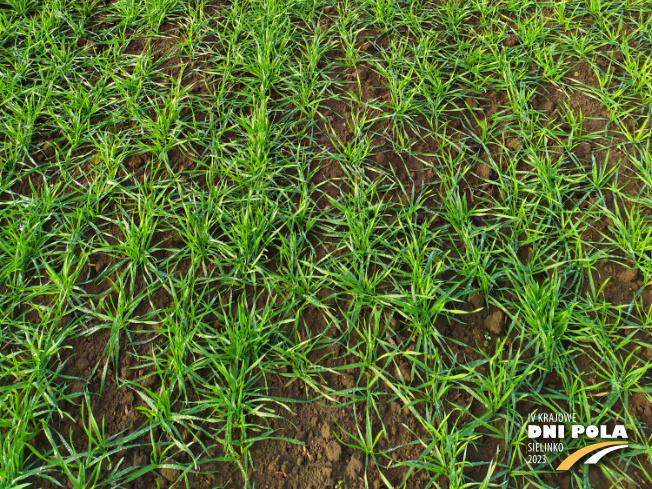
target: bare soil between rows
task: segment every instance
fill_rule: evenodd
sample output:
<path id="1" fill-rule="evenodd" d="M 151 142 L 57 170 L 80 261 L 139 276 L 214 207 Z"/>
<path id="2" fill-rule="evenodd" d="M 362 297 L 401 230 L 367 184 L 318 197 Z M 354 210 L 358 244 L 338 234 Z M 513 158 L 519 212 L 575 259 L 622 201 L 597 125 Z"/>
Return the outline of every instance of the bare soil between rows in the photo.
<path id="1" fill-rule="evenodd" d="M 276 406 L 277 412 L 285 418 L 265 421 L 276 437 L 252 444 L 251 451 L 253 466 L 248 468 L 248 476 L 257 488 L 364 488 L 365 461 L 361 451 L 345 445 L 353 441 L 345 433 L 353 433 L 366 420 L 350 401 L 361 370 L 324 372 L 321 382 L 334 391 L 347 391 L 347 395 L 335 395 L 342 404 L 316 396 L 313 390 L 301 381 L 274 374 L 264 377 L 269 395 L 288 400 L 289 412 Z M 132 433 L 149 424 L 141 408 L 148 406 L 124 380 L 155 391 L 162 386 L 152 367 L 138 365 L 137 356 L 149 354 L 152 345 L 145 342 L 134 348 L 124 331 L 120 334 L 118 365 L 109 364 L 103 391 L 99 394 L 108 338 L 106 330 L 72 340 L 68 345 L 67 362 L 62 372 L 72 398 L 64 410 L 73 419 L 54 420 L 50 426 L 67 438 L 70 432 L 73 444 L 83 445 L 85 438 L 82 424 L 81 393 L 89 392 L 94 416 L 103 422 L 107 434 Z M 370 168 L 376 168 L 379 174 L 389 175 L 406 188 L 419 188 L 437 181 L 437 176 L 424 160 L 438 151 L 437 135 L 409 134 L 415 143 L 413 150 L 423 158 L 396 154 L 391 143 L 391 122 L 377 121 L 372 129 L 376 136 Z M 477 360 L 475 351 L 460 345 L 483 345 L 488 331 L 494 339 L 483 348 L 492 353 L 497 338 L 505 338 L 506 318 L 498 308 L 486 305 L 480 294 L 458 307 L 469 313 L 463 317 L 464 323 L 437 324 L 438 331 L 450 341 L 450 351 L 466 361 Z M 390 450 L 395 460 L 416 461 L 425 449 L 416 438 L 427 434 L 410 413 L 387 389 L 372 423 L 374 433 L 385 431 L 378 444 L 380 450 Z M 614 306 L 630 304 L 644 282 L 638 272 L 620 263 L 606 261 L 596 266 L 594 280 L 598 283 L 608 281 L 603 298 Z M 532 104 L 554 123 L 562 103 L 581 109 L 588 118 L 591 133 L 603 129 L 597 119 L 609 116 L 600 103 L 580 93 L 570 98 L 550 84 L 547 93 L 539 93 Z M 188 473 L 188 487 L 242 487 L 244 480 L 240 469 L 235 463 L 224 461 L 202 465 L 200 474 Z M 368 66 L 361 65 L 338 74 L 355 92 L 359 86 L 363 101 L 388 102 L 391 96 L 384 79 Z M 352 140 L 350 107 L 342 101 L 328 102 L 322 108 L 324 119 L 318 123 L 322 134 L 321 144 L 327 147 L 331 144 L 331 129 L 344 144 Z M 459 132 L 474 131 L 471 114 L 490 116 L 506 105 L 506 93 L 489 93 L 468 101 L 467 108 L 451 119 L 451 128 Z M 338 161 L 324 161 L 311 182 L 316 191 L 314 205 L 326 208 L 324 193 L 334 199 L 343 192 L 341 182 L 346 176 Z M 476 441 L 476 449 L 467 453 L 467 460 L 484 463 L 470 468 L 465 475 L 480 482 L 497 455 L 504 461 L 505 442 L 487 435 Z M 487 164 L 488 155 L 479 152 L 477 165 L 464 183 L 470 202 L 480 195 L 497 195 L 490 182 L 495 175 Z M 366 463 L 369 488 L 378 489 L 385 486 L 375 465 L 393 486 L 399 485 L 407 473 L 407 467 L 396 467 L 390 459 L 381 455 L 376 462 Z M 183 474 L 176 468 L 161 468 L 147 473 L 122 487 L 136 489 L 172 487 Z M 143 467 L 152 462 L 141 445 L 113 454 L 112 467 Z M 481 417 L 487 410 L 462 389 L 451 389 L 448 407 L 461 406 L 469 412 L 463 417 Z M 630 414 L 652 427 L 652 406 L 643 394 L 635 396 L 628 407 Z M 225 456 L 219 443 L 185 430 L 181 435 L 190 447 L 198 447 L 198 440 L 208 447 L 208 455 L 215 460 Z M 341 347 L 331 347 L 319 353 L 324 356 L 322 366 L 334 370 L 350 361 Z M 328 321 L 320 312 L 312 311 L 303 318 L 313 334 L 319 334 L 327 328 Z M 581 145 L 574 150 L 578 159 L 586 163 L 593 154 L 599 159 L 606 151 L 593 142 Z M 160 428 L 153 428 L 136 442 L 146 445 L 170 443 L 171 438 Z M 193 165 L 191 157 L 178 149 L 169 154 L 169 164 L 183 172 Z M 433 475 L 418 471 L 407 481 L 406 489 L 425 488 Z M 585 83 L 598 83 L 588 65 L 579 65 L 573 76 Z M 40 182 L 24 179 L 11 190 L 19 195 L 32 194 L 30 183 L 39 189 Z M 587 237 L 588 241 L 599 241 L 601 232 L 609 232 L 609 222 L 596 223 Z M 545 475 L 544 480 L 561 488 L 570 487 L 570 476 Z M 588 355 L 576 363 L 584 365 L 589 384 L 597 359 Z M 138 174 L 148 162 L 145 155 L 130 160 L 128 166 Z M 640 295 L 641 304 L 647 309 L 652 305 L 652 289 L 648 286 Z M 49 441 L 40 435 L 32 442 L 37 449 L 47 450 Z M 389 201 L 403 199 L 405 194 L 397 188 L 384 196 Z M 52 488 L 57 486 L 47 481 L 33 480 L 34 487 Z M 518 155 L 520 144 L 518 140 L 509 140 L 505 143 Z M 152 302 L 164 308 L 169 297 L 153 297 Z M 41 159 L 46 160 L 53 155 L 46 141 Z M 624 187 L 635 194 L 635 174 Z M 647 361 L 652 360 L 652 349 L 648 348 L 639 355 Z M 551 375 L 548 384 L 551 389 L 560 388 L 559 381 Z M 146 45 L 135 42 L 128 48 L 136 53 Z M 199 397 L 190 387 L 187 397 L 191 402 Z M 523 248 L 518 254 L 525 261 L 531 249 Z M 190 462 L 189 456 L 180 453 L 177 460 L 182 463 Z M 72 487 L 61 474 L 55 477 L 66 487 Z M 156 49 L 165 50 L 171 46 L 159 40 Z M 614 164 L 621 155 L 614 150 L 610 156 Z M 519 41 L 510 35 L 505 43 L 512 45 Z M 593 481 L 599 489 L 609 485 Z M 197 83 L 199 79 L 191 77 L 187 83 Z M 447 483 L 442 477 L 438 482 L 445 488 Z M 396 324 L 396 333 L 401 334 L 401 324 Z M 650 487 L 647 482 L 641 479 L 641 487 Z M 108 463 L 104 475 L 113 469 Z M 186 487 L 183 480 L 174 487 Z M 597 468 L 590 476 L 598 478 Z"/>

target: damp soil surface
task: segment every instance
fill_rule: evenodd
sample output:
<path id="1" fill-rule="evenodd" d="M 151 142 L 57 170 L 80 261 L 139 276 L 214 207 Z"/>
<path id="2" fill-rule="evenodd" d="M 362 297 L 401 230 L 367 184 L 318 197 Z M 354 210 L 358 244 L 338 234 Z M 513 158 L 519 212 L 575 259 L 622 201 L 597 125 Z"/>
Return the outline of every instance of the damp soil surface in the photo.
<path id="1" fill-rule="evenodd" d="M 99 2 L 97 17 L 88 17 L 97 30 L 80 40 L 76 75 L 85 94 L 107 77 L 89 59 L 114 63 L 120 91 L 107 84 L 108 101 L 88 121 L 88 138 L 72 136 L 63 99 L 35 120 L 34 135 L 15 167 L 3 166 L 0 224 L 33 220 L 8 208 L 31 209 L 54 201 L 24 257 L 25 277 L 7 265 L 13 248 L 5 247 L 0 287 L 9 332 L 0 349 L 7 366 L 28 356 L 25 325 L 47 325 L 52 336 L 70 330 L 42 359 L 51 376 L 52 406 L 29 415 L 31 435 L 23 447 L 31 487 L 88 487 L 425 488 L 482 487 L 483 480 L 504 487 L 578 487 L 583 477 L 594 487 L 650 487 L 651 466 L 645 456 L 609 459 L 610 476 L 598 467 L 559 476 L 550 467 L 564 454 L 551 454 L 550 466 L 532 468 L 520 431 L 531 411 L 573 411 L 588 425 L 599 417 L 588 405 L 600 405 L 608 422 L 626 423 L 633 444 L 649 438 L 652 423 L 650 313 L 652 306 L 649 185 L 649 111 L 641 100 L 650 94 L 634 83 L 623 33 L 607 44 L 609 30 L 591 29 L 591 11 L 566 22 L 550 9 L 494 10 L 489 15 L 469 6 L 458 17 L 443 1 L 424 6 L 418 30 L 390 8 L 397 21 L 368 5 L 354 7 L 358 19 L 347 18 L 341 4 L 317 2 L 314 11 L 253 13 L 226 1 L 190 12 L 174 8 L 153 33 L 137 22 L 125 28 L 111 2 Z M 552 38 L 562 35 L 569 46 L 588 38 L 592 56 L 565 54 Z M 502 65 L 513 72 L 492 73 L 502 58 L 489 56 L 488 42 L 506 57 L 528 59 Z M 18 373 L 8 370 L 0 389 L 23 385 Z M 621 13 L 626 31 L 635 33 L 635 18 Z M 649 39 L 639 38 L 637 48 L 649 54 Z M 4 158 L 9 162 L 10 134 L 5 132 Z M 61 86 L 73 93 L 73 83 L 61 75 Z M 0 432 L 6 438 L 11 426 L 5 417 Z M 58 286 L 75 270 L 68 290 Z M 278 44 L 264 36 L 265 29 L 279 36 Z M 243 31 L 232 11 L 242 9 Z"/>

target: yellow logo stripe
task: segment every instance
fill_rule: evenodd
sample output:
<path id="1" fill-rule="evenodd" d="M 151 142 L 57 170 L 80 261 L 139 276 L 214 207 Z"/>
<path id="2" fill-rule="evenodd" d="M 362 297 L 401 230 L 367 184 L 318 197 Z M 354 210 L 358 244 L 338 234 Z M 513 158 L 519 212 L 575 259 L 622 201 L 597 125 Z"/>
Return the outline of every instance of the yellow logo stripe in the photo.
<path id="1" fill-rule="evenodd" d="M 626 445 L 626 443 L 622 442 L 607 442 L 599 443 L 587 446 L 574 452 L 561 462 L 561 464 L 555 470 L 561 471 L 570 469 L 579 459 L 585 455 L 601 448 L 616 445 Z"/>

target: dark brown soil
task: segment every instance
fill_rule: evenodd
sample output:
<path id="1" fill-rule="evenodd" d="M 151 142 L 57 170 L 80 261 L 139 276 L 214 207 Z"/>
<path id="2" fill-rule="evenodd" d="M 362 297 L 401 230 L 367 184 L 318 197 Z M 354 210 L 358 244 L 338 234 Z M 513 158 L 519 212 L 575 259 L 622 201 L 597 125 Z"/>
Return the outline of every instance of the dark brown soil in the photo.
<path id="1" fill-rule="evenodd" d="M 324 349 L 318 356 L 326 356 L 323 366 L 332 370 L 322 376 L 337 402 L 319 397 L 300 380 L 292 381 L 278 373 L 263 376 L 271 396 L 287 400 L 291 413 L 275 407 L 286 419 L 263 420 L 278 438 L 255 443 L 250 452 L 253 463 L 247 475 L 256 488 L 279 488 L 306 489 L 367 487 L 378 489 L 385 486 L 379 472 L 394 486 L 400 486 L 408 471 L 401 463 L 418 459 L 425 449 L 415 441 L 427 435 L 407 407 L 386 388 L 379 396 L 378 411 L 371 414 L 373 436 L 382 431 L 376 460 L 365 460 L 361 450 L 348 447 L 358 427 L 365 425 L 364 402 L 351 403 L 361 369 L 335 370 L 354 358 L 346 358 L 341 345 Z M 70 416 L 52 421 L 51 428 L 82 446 L 84 439 L 81 404 L 87 392 L 94 417 L 103 421 L 107 435 L 127 435 L 144 430 L 132 444 L 113 455 L 102 473 L 106 475 L 122 460 L 122 468 L 147 466 L 150 462 L 148 445 L 171 446 L 170 438 L 162 428 L 146 429 L 150 422 L 141 408 L 148 407 L 137 391 L 143 387 L 155 392 L 162 384 L 154 369 L 139 363 L 163 337 L 148 342 L 156 333 L 127 328 L 117 333 L 117 363 L 107 359 L 108 330 L 101 330 L 68 342 L 61 375 L 71 400 L 60 408 Z M 438 189 L 439 180 L 431 164 L 439 150 L 438 135 L 430 135 L 424 118 L 417 116 L 406 132 L 412 152 L 399 153 L 393 144 L 395 130 L 389 121 L 375 121 L 367 175 L 394 186 L 383 196 L 394 202 L 426 187 Z M 385 79 L 365 62 L 334 74 L 340 99 L 322 103 L 316 141 L 323 149 L 352 142 L 353 107 L 366 103 L 385 108 L 392 98 Z M 436 326 L 452 352 L 468 362 L 479 359 L 478 349 L 493 355 L 497 339 L 508 337 L 508 318 L 496 304 L 487 302 L 483 294 L 475 292 L 457 307 L 466 313 L 458 321 L 441 319 Z M 598 101 L 578 91 L 568 94 L 548 83 L 533 99 L 532 105 L 552 127 L 559 123 L 563 103 L 587 117 L 585 132 L 605 132 L 605 139 L 594 139 L 571 150 L 577 165 L 587 167 L 593 154 L 598 160 L 607 156 L 608 112 Z M 643 278 L 626 259 L 599 261 L 591 277 L 597 289 L 604 283 L 603 300 L 614 305 L 629 305 L 636 298 L 646 311 L 652 304 L 652 287 L 643 288 Z M 482 197 L 498 198 L 498 190 L 491 182 L 495 175 L 488 161 L 505 162 L 523 149 L 515 134 L 505 134 L 505 146 L 510 153 L 489 145 L 494 154 L 478 149 L 475 167 L 461 185 L 470 202 L 482 205 Z M 508 106 L 507 93 L 491 92 L 461 101 L 449 110 L 449 138 L 478 132 L 472 113 L 490 117 Z M 326 210 L 329 200 L 346 193 L 344 162 L 323 158 L 311 181 L 316 205 Z M 240 468 L 232 461 L 210 463 L 199 475 L 188 472 L 188 487 L 242 487 L 244 481 Z M 169 55 L 179 28 L 168 24 L 161 28 L 170 38 L 133 40 L 125 54 L 134 55 L 149 50 L 154 54 L 168 53 L 164 73 L 177 79 L 184 58 Z M 470 467 L 465 475 L 480 482 L 497 453 L 505 457 L 505 441 L 492 436 L 490 426 L 467 454 L 467 460 L 482 463 Z M 153 470 L 120 487 L 136 489 L 172 486 L 183 473 L 174 467 Z M 445 400 L 451 413 L 457 405 L 466 410 L 462 422 L 483 416 L 488 410 L 463 389 L 450 389 Z M 197 159 L 204 147 L 174 147 L 168 154 L 170 166 L 181 173 L 197 174 Z M 627 410 L 639 420 L 652 427 L 652 405 L 642 392 L 631 397 Z M 130 154 L 123 162 L 123 170 L 144 178 L 151 154 Z M 387 37 L 372 31 L 360 36 L 361 51 L 370 54 L 387 44 Z M 313 335 L 325 331 L 328 320 L 317 310 L 306 313 L 304 319 Z M 215 458 L 225 457 L 220 445 L 204 435 L 184 432 L 181 437 L 190 442 L 196 436 Z M 201 74 L 190 69 L 183 83 L 197 85 L 195 96 L 205 95 L 212 88 Z M 598 82 L 587 63 L 579 63 L 571 72 L 573 79 L 595 86 Z M 576 360 L 590 384 L 598 358 L 587 352 Z M 40 188 L 42 176 L 20 179 L 11 192 L 31 196 L 31 185 Z M 434 475 L 418 470 L 410 476 L 404 488 L 425 488 Z M 601 233 L 610 233 L 610 222 L 595 222 L 586 232 L 586 241 L 599 242 Z M 111 265 L 106 257 L 94 256 L 88 267 L 89 278 L 99 276 Z M 161 290 L 153 290 L 148 300 L 162 309 L 169 305 L 170 297 Z M 54 157 L 54 148 L 42 140 L 41 152 L 35 158 L 44 162 Z M 546 476 L 547 482 L 562 488 L 571 487 L 570 476 L 555 478 Z M 172 230 L 159 236 L 160 242 L 181 246 Z M 47 452 L 50 443 L 43 435 L 31 442 L 36 449 Z M 189 464 L 189 456 L 179 453 L 166 463 Z M 506 37 L 505 48 L 517 46 L 520 41 L 514 32 Z M 652 361 L 652 345 L 637 353 L 642 360 Z M 87 293 L 105 292 L 105 283 L 88 285 Z M 519 258 L 525 262 L 536 244 L 521 248 Z M 617 150 L 609 152 L 609 164 L 613 166 L 622 154 Z M 319 258 L 327 254 L 324 236 L 312 236 L 323 246 Z M 32 481 L 34 487 L 57 487 L 41 479 Z M 199 397 L 191 384 L 185 396 L 192 401 Z M 561 388 L 559 379 L 550 377 L 546 387 Z M 343 95 L 360 99 L 355 105 L 343 102 Z M 434 193 L 430 199 L 440 202 L 448 196 Z M 640 487 L 651 487 L 637 472 Z M 62 473 L 51 475 L 67 487 Z M 138 287 L 142 291 L 149 286 L 144 278 Z M 563 153 L 563 148 L 553 147 L 551 153 Z M 590 291 L 588 276 L 583 291 Z M 103 370 L 108 361 L 103 389 Z M 336 60 L 342 53 L 329 53 Z M 638 189 L 624 185 L 633 194 Z M 401 376 L 410 377 L 397 366 Z M 604 481 L 594 487 L 608 487 Z M 185 487 L 185 480 L 174 487 Z M 648 336 L 640 341 L 652 343 Z M 184 396 L 176 392 L 180 403 Z M 381 111 L 373 108 L 371 116 Z M 636 175 L 622 175 L 633 180 Z M 606 203 L 613 210 L 613 201 Z"/>

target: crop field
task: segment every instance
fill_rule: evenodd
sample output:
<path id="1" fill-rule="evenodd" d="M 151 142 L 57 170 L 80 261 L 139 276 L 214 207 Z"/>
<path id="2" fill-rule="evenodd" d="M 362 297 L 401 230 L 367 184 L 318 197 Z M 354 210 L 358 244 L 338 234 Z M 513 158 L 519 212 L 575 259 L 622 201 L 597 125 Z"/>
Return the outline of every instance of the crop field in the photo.
<path id="1" fill-rule="evenodd" d="M 0 488 L 490 489 L 652 489 L 652 0 L 433 0 L 0 0 Z M 612 452 L 594 464 L 581 460 L 568 470 L 556 470 L 569 453 L 609 437 L 570 436 L 570 424 L 626 429 L 626 449 Z M 532 438 L 529 428 L 538 416 L 562 413 L 575 417 L 559 439 Z M 564 445 L 540 452 L 535 442 Z"/>

